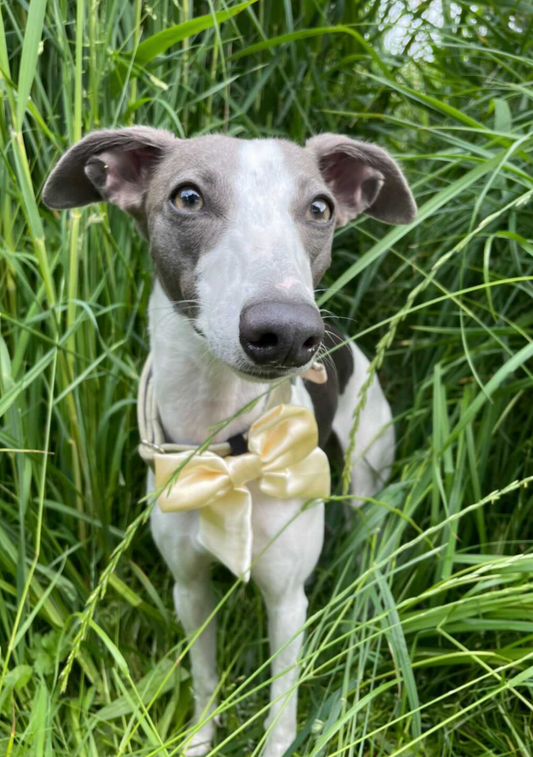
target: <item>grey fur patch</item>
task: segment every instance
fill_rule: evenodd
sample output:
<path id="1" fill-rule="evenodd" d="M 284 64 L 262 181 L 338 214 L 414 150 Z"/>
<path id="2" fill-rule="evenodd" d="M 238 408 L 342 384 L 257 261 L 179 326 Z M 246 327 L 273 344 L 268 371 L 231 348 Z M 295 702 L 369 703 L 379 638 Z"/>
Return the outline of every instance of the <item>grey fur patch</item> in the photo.
<path id="1" fill-rule="evenodd" d="M 326 350 L 334 349 L 324 362 L 328 373 L 328 381 L 323 384 L 318 384 L 305 380 L 305 386 L 311 397 L 319 430 L 319 443 L 323 450 L 331 438 L 333 421 L 337 408 L 339 396 L 344 394 L 347 385 L 354 371 L 354 362 L 353 353 L 349 344 L 343 344 L 346 336 L 332 324 L 328 324 L 323 344 Z"/>
<path id="2" fill-rule="evenodd" d="M 158 164 L 152 178 L 146 204 L 148 236 L 150 241 L 150 251 L 155 263 L 158 276 L 167 294 L 174 304 L 184 301 L 182 309 L 189 314 L 196 313 L 194 305 L 186 301 L 196 300 L 196 266 L 201 255 L 210 252 L 224 233 L 230 221 L 234 199 L 234 188 L 231 179 L 238 162 L 238 140 L 218 135 L 214 135 L 177 141 L 165 160 Z M 192 185 L 200 191 L 204 200 L 204 208 L 197 213 L 178 211 L 172 202 L 172 196 L 178 188 L 186 185 Z"/>

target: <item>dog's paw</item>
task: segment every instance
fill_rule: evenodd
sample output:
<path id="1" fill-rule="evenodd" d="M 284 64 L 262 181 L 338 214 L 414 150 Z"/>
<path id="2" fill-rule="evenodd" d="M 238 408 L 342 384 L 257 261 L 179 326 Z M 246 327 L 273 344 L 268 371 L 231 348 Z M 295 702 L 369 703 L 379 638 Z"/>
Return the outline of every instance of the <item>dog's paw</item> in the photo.
<path id="1" fill-rule="evenodd" d="M 264 752 L 263 753 L 262 757 L 283 757 L 283 756 L 292 743 L 293 739 L 288 740 L 284 739 L 279 740 L 277 739 L 268 741 Z"/>
<path id="2" fill-rule="evenodd" d="M 193 735 L 185 748 L 184 753 L 186 757 L 203 757 L 210 752 L 212 745 L 212 741 L 214 734 L 214 724 L 212 720 L 203 726 Z"/>
<path id="3" fill-rule="evenodd" d="M 262 757 L 283 757 L 283 756 L 294 741 L 296 735 L 293 729 L 284 729 L 277 727 L 279 728 L 274 727 L 274 729 L 267 739 L 266 745 Z M 270 716 L 265 723 L 265 730 L 268 730 L 271 722 Z"/>
<path id="4" fill-rule="evenodd" d="M 184 753 L 186 757 L 203 757 L 208 754 L 211 749 L 211 741 L 200 741 L 193 738 Z"/>

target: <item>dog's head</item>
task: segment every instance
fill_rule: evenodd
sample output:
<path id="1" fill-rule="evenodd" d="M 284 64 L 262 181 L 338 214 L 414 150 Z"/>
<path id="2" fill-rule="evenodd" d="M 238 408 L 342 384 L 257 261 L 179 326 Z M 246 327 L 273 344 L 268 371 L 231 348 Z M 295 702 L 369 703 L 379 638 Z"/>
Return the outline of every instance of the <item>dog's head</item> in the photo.
<path id="1" fill-rule="evenodd" d="M 324 325 L 314 301 L 314 289 L 330 264 L 333 230 L 364 213 L 391 224 L 404 224 L 414 220 L 416 204 L 397 164 L 382 148 L 329 133 L 311 138 L 303 148 L 287 141 L 274 139 L 244 140 L 218 135 L 179 140 L 167 131 L 144 127 L 94 131 L 69 150 L 58 163 L 44 187 L 43 200 L 51 208 L 67 209 L 102 201 L 112 202 L 134 217 L 141 232 L 148 238 L 158 279 L 176 309 L 190 318 L 196 332 L 207 341 L 210 352 L 241 374 L 270 379 L 306 369 L 312 362 L 324 335 Z"/>

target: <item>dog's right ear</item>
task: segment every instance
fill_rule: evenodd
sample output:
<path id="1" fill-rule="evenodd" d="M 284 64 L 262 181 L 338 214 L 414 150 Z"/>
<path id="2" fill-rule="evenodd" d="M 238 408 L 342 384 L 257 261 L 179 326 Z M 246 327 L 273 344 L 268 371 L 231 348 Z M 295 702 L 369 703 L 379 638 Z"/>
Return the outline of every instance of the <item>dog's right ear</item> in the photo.
<path id="1" fill-rule="evenodd" d="M 43 192 L 43 201 L 49 208 L 64 209 L 84 206 L 94 202 L 104 201 L 113 203 L 140 220 L 143 210 L 145 193 L 155 165 L 178 141 L 170 132 L 149 127 L 129 127 L 115 130 L 107 129 L 93 132 L 72 147 L 60 160 L 46 182 Z"/>

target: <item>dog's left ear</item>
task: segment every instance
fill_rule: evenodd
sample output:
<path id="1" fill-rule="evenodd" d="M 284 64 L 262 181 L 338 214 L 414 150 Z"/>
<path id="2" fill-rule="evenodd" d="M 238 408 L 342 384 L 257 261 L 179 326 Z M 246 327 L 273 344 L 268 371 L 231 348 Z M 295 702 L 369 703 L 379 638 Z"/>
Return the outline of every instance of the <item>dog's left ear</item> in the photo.
<path id="1" fill-rule="evenodd" d="M 84 206 L 94 202 L 111 202 L 141 221 L 143 213 L 146 190 L 156 164 L 178 141 L 170 132 L 149 127 L 128 127 L 121 129 L 104 129 L 91 133 L 67 151 L 58 163 L 47 180 L 43 192 L 43 201 L 49 208 L 64 209 Z"/>
<path id="2" fill-rule="evenodd" d="M 337 225 L 342 226 L 362 213 L 391 224 L 407 224 L 415 219 L 417 208 L 415 201 L 398 165 L 385 150 L 375 145 L 353 140 L 347 136 L 331 134 L 323 134 L 309 139 L 306 144 L 306 149 L 312 151 L 317 161 L 323 177 L 337 201 Z"/>

